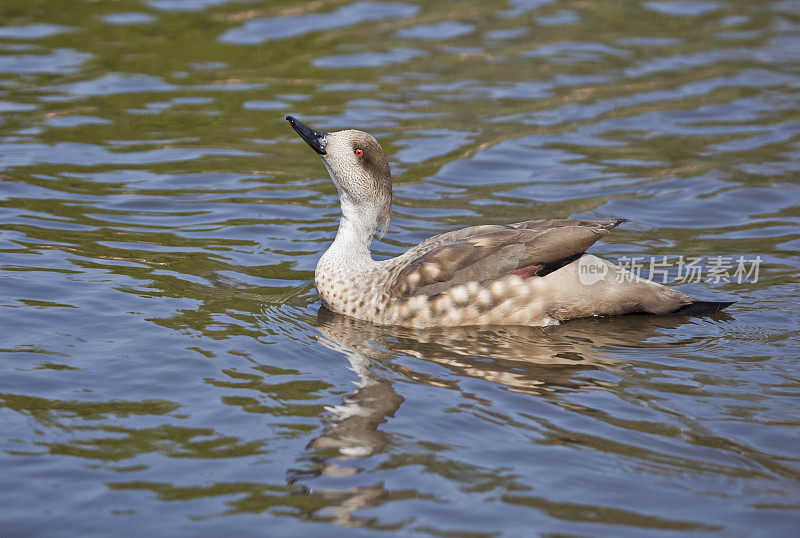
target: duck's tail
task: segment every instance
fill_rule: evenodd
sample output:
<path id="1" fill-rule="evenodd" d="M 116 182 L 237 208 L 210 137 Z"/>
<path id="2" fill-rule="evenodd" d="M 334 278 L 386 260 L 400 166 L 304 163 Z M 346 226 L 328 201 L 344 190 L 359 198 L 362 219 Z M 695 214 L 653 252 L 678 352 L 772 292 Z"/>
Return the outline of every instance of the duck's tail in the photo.
<path id="1" fill-rule="evenodd" d="M 561 268 L 540 278 L 530 278 L 525 281 L 536 287 L 535 296 L 542 301 L 544 310 L 554 319 L 558 321 L 582 317 L 644 313 L 663 315 L 703 315 L 715 313 L 729 306 L 732 302 L 699 301 L 682 292 L 640 277 L 605 260 L 589 254 L 583 256 Z"/>
<path id="2" fill-rule="evenodd" d="M 716 313 L 732 305 L 736 301 L 725 301 L 721 302 L 713 301 L 695 301 L 679 308 L 672 313 L 675 315 L 680 315 L 693 316 L 706 315 Z"/>

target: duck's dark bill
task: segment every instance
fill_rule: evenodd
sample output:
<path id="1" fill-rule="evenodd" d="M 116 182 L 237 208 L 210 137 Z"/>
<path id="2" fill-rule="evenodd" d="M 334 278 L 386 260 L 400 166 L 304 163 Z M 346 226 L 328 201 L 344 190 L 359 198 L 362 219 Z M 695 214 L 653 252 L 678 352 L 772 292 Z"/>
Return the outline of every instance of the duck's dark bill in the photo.
<path id="1" fill-rule="evenodd" d="M 317 131 L 305 125 L 292 116 L 286 116 L 286 120 L 290 123 L 293 128 L 307 144 L 319 154 L 322 155 L 326 154 L 327 138 L 326 140 L 327 133 Z"/>

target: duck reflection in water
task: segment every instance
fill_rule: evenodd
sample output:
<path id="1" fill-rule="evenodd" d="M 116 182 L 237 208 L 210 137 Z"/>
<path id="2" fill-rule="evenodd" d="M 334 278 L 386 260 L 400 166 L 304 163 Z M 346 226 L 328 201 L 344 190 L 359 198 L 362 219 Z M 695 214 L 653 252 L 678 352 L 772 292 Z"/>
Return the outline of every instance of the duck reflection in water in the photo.
<path id="1" fill-rule="evenodd" d="M 501 385 L 508 390 L 558 400 L 560 392 L 593 389 L 615 391 L 616 384 L 605 376 L 592 376 L 593 372 L 622 371 L 633 362 L 610 357 L 621 349 L 651 349 L 674 345 L 657 341 L 663 332 L 687 322 L 686 318 L 641 316 L 576 320 L 567 325 L 543 328 L 514 326 L 462 327 L 443 329 L 416 329 L 380 326 L 337 314 L 321 307 L 315 320 L 321 344 L 344 355 L 359 378 L 355 390 L 343 397 L 341 404 L 327 409 L 324 432 L 308 444 L 309 451 L 302 459 L 304 469 L 289 470 L 290 483 L 319 476 L 334 477 L 353 475 L 366 470 L 355 461 L 382 452 L 392 443 L 392 435 L 379 427 L 389 421 L 405 400 L 395 389 L 391 377 L 398 376 L 411 382 L 458 391 L 460 378 L 477 378 Z M 380 504 L 390 497 L 396 499 L 398 492 L 387 491 L 381 483 L 368 486 L 314 492 L 330 500 L 328 509 L 340 524 L 358 525 L 360 520 L 352 515 L 355 510 Z M 443 375 L 432 374 L 423 364 L 416 370 L 398 362 L 397 357 L 413 357 L 449 370 Z M 730 318 L 727 314 L 719 313 L 716 318 Z M 392 466 L 392 462 L 382 462 L 381 467 Z"/>

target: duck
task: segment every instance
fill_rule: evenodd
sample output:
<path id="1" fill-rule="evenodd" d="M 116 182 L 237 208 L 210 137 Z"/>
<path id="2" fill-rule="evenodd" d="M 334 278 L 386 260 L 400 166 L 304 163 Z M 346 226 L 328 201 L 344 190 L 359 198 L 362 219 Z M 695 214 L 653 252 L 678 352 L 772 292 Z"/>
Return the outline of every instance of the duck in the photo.
<path id="1" fill-rule="evenodd" d="M 544 219 L 507 224 L 470 226 L 431 237 L 398 256 L 383 260 L 374 260 L 370 248 L 374 236 L 386 233 L 392 216 L 392 177 L 388 160 L 379 142 L 367 132 L 351 129 L 332 132 L 317 131 L 292 116 L 285 116 L 292 128 L 320 157 L 338 193 L 341 211 L 337 235 L 316 265 L 314 282 L 323 307 L 335 313 L 375 324 L 421 328 L 506 325 L 547 326 L 578 318 L 632 314 L 666 315 L 671 314 L 700 315 L 718 312 L 733 302 L 700 301 L 684 293 L 642 277 L 586 251 L 590 246 L 628 219 L 593 220 L 573 219 Z"/>

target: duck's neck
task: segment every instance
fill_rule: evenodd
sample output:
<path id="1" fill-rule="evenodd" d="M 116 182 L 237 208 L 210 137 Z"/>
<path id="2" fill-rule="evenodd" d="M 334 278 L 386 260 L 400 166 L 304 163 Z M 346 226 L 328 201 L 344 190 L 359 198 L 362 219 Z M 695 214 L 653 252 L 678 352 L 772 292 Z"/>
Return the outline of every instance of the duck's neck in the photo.
<path id="1" fill-rule="evenodd" d="M 370 251 L 371 241 L 376 228 L 375 218 L 371 215 L 365 215 L 363 211 L 357 211 L 353 204 L 344 195 L 341 200 L 342 213 L 337 234 L 335 240 L 321 258 L 317 266 L 316 280 L 326 276 L 342 280 L 348 285 L 357 286 L 362 279 L 357 278 L 373 268 L 377 263 L 372 258 Z"/>
<path id="2" fill-rule="evenodd" d="M 343 215 L 340 220 L 338 231 L 335 240 L 329 248 L 325 255 L 332 255 L 345 258 L 351 266 L 362 267 L 366 265 L 370 265 L 373 261 L 371 256 L 370 249 L 373 231 L 370 231 L 361 224 L 350 219 Z"/>

